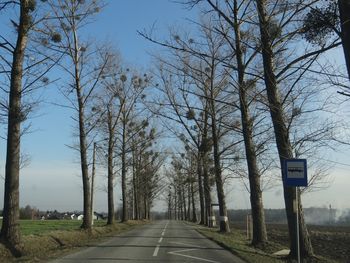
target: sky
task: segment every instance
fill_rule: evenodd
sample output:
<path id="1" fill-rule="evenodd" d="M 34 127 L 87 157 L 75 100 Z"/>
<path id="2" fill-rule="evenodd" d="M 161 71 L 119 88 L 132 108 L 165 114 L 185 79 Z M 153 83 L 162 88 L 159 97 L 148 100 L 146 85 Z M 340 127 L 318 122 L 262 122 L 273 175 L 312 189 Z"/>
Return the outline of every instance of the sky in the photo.
<path id="1" fill-rule="evenodd" d="M 77 153 L 67 147 L 73 140 L 74 125 L 70 117 L 74 113 L 70 110 L 52 105 L 51 102 L 63 99 L 58 94 L 57 87 L 52 86 L 43 91 L 45 100 L 35 116 L 31 121 L 33 131 L 23 137 L 22 151 L 30 156 L 30 164 L 21 171 L 20 188 L 20 205 L 24 206 L 28 204 L 41 210 L 82 211 L 82 186 Z M 149 53 L 155 51 L 156 47 L 138 35 L 137 30 L 149 29 L 153 27 L 158 36 L 166 38 L 168 33 L 168 29 L 174 27 L 181 28 L 187 25 L 185 18 L 196 19 L 198 10 L 189 10 L 180 5 L 170 1 L 164 0 L 110 0 L 105 8 L 96 18 L 95 22 L 89 25 L 85 33 L 100 42 L 107 41 L 111 42 L 120 52 L 125 61 L 131 65 L 146 69 L 150 67 L 151 60 Z M 333 208 L 343 209 L 350 208 L 348 189 L 350 185 L 350 165 L 348 157 L 348 151 L 342 149 L 339 153 L 330 153 L 327 157 L 330 161 L 335 161 L 331 176 L 333 183 L 327 190 L 309 193 L 303 196 L 304 207 L 317 206 L 327 206 L 331 204 Z M 228 209 L 249 208 L 249 195 L 241 185 L 232 183 L 226 186 Z M 103 188 L 106 181 L 104 169 L 98 168 L 97 185 L 95 201 L 95 211 L 107 211 L 107 195 Z M 284 206 L 281 186 L 263 193 L 265 208 L 280 208 Z M 0 175 L 4 175 L 6 141 L 0 140 Z M 116 207 L 120 206 L 120 180 L 118 177 L 115 193 Z M 3 204 L 3 179 L 0 179 L 0 208 Z M 5 134 L 5 127 L 0 125 L 1 135 Z M 347 111 L 346 119 L 350 117 Z"/>

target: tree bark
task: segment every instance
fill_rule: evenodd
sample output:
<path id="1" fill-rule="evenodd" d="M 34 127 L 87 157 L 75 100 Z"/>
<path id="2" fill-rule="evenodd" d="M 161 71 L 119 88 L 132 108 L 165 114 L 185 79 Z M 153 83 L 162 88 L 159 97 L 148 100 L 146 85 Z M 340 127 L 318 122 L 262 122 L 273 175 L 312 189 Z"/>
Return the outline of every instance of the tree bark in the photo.
<path id="1" fill-rule="evenodd" d="M 183 211 L 184 217 L 183 219 L 187 221 L 188 220 L 187 215 L 186 197 L 185 194 L 185 185 L 182 185 L 181 188 L 182 199 L 183 205 Z"/>
<path id="2" fill-rule="evenodd" d="M 19 185 L 20 163 L 20 151 L 21 123 L 24 117 L 21 106 L 23 63 L 28 37 L 28 33 L 30 26 L 30 18 L 29 1 L 25 0 L 20 1 L 20 15 L 16 45 L 13 55 L 10 86 L 8 119 L 7 142 L 6 164 L 5 173 L 4 199 L 3 218 L 1 232 L 1 240 L 14 256 L 18 257 L 23 254 L 23 246 L 21 242 L 21 237 L 19 225 Z"/>
<path id="3" fill-rule="evenodd" d="M 81 168 L 82 172 L 83 192 L 83 199 L 84 215 L 83 222 L 81 226 L 84 229 L 90 230 L 92 221 L 91 212 L 91 203 L 90 182 L 88 168 L 87 154 L 87 150 L 86 135 L 84 125 L 85 120 L 83 100 L 81 94 L 80 89 L 81 88 L 77 89 L 77 93 L 79 108 L 79 132 L 80 150 Z"/>
<path id="4" fill-rule="evenodd" d="M 208 170 L 208 151 L 209 147 L 208 142 L 208 113 L 207 106 L 205 107 L 204 116 L 204 121 L 202 138 L 202 148 L 200 153 L 201 155 L 201 159 L 200 157 L 203 174 L 204 191 L 205 207 L 205 223 L 208 227 L 209 225 L 210 219 L 212 215 L 211 196 L 211 189 Z"/>
<path id="5" fill-rule="evenodd" d="M 191 197 L 192 203 L 192 222 L 197 222 L 196 208 L 195 201 L 194 185 L 194 181 L 192 179 L 191 181 L 191 195 L 192 199 Z M 204 206 L 203 208 L 203 213 L 204 211 Z"/>
<path id="6" fill-rule="evenodd" d="M 122 137 L 122 147 L 121 151 L 122 171 L 121 170 L 122 183 L 122 222 L 126 222 L 128 220 L 127 215 L 127 200 L 126 181 L 126 121 L 125 112 L 124 114 L 123 120 Z M 146 208 L 146 203 L 145 205 L 145 210 Z"/>
<path id="7" fill-rule="evenodd" d="M 209 226 L 209 217 L 210 219 L 213 213 L 212 212 L 211 200 L 212 202 L 211 195 L 211 189 L 209 177 L 208 166 L 208 160 L 206 151 L 201 153 L 202 156 L 201 157 L 203 169 L 203 173 L 204 189 L 205 205 L 206 213 L 206 217 L 205 221 L 207 226 Z"/>
<path id="8" fill-rule="evenodd" d="M 74 50 L 74 58 L 73 56 L 74 67 L 75 87 L 78 104 L 78 114 L 79 132 L 79 136 L 80 156 L 82 176 L 83 190 L 83 212 L 84 216 L 83 221 L 81 228 L 88 230 L 91 230 L 92 219 L 91 210 L 91 201 L 90 184 L 88 168 L 87 153 L 87 141 L 85 127 L 85 111 L 84 98 L 82 93 L 82 89 L 80 81 L 80 69 L 79 65 L 80 61 L 79 56 L 79 49 L 78 38 L 75 26 L 73 26 Z"/>
<path id="9" fill-rule="evenodd" d="M 93 161 L 92 165 L 91 182 L 91 206 L 92 226 L 94 222 L 94 185 L 96 168 L 96 149 L 97 145 L 96 142 L 94 142 L 93 147 Z"/>
<path id="10" fill-rule="evenodd" d="M 234 23 L 235 41 L 236 55 L 238 79 L 240 108 L 242 126 L 245 148 L 250 188 L 250 197 L 251 209 L 253 224 L 253 237 L 252 244 L 257 246 L 267 241 L 267 236 L 264 211 L 262 199 L 262 193 L 260 183 L 260 176 L 257 164 L 256 148 L 253 139 L 253 121 L 250 116 L 249 107 L 246 96 L 246 86 L 244 82 L 245 66 L 243 62 L 243 54 L 241 44 L 241 40 L 240 25 L 238 19 L 238 12 L 237 1 L 234 1 Z"/>
<path id="11" fill-rule="evenodd" d="M 108 198 L 107 196 L 108 202 L 108 216 L 107 225 L 111 225 L 114 224 L 114 218 L 115 214 L 114 209 L 114 173 L 113 169 L 114 145 L 114 135 L 113 122 L 113 118 L 112 114 L 110 110 L 107 111 L 108 125 L 108 131 L 109 135 L 108 140 L 108 161 L 107 159 L 108 165 L 107 163 L 108 168 L 107 175 L 108 179 L 107 188 L 108 194 L 107 192 Z"/>
<path id="12" fill-rule="evenodd" d="M 177 208 L 178 204 L 177 193 L 176 184 L 174 187 L 174 217 L 176 221 L 178 218 L 178 212 Z"/>
<path id="13" fill-rule="evenodd" d="M 341 29 L 341 36 L 343 49 L 347 68 L 349 80 L 350 80 L 350 1 L 348 0 L 338 0 L 339 11 L 340 15 Z"/>
<path id="14" fill-rule="evenodd" d="M 133 181 L 132 179 L 133 187 L 133 208 L 134 218 L 132 219 L 137 220 L 138 218 L 138 194 L 137 177 L 138 177 L 137 173 L 138 173 L 137 155 L 135 143 L 133 140 L 132 156 L 133 164 Z"/>
<path id="15" fill-rule="evenodd" d="M 201 162 L 200 151 L 197 157 L 197 169 L 198 185 L 200 204 L 200 220 L 199 224 L 204 225 L 205 223 L 205 216 L 204 197 L 203 189 L 202 174 L 202 169 Z"/>
<path id="16" fill-rule="evenodd" d="M 187 203 L 188 201 L 187 206 L 187 220 L 190 221 L 191 219 L 191 203 L 192 205 L 191 199 L 192 195 L 191 194 L 191 186 L 192 182 L 190 181 L 189 183 L 188 181 L 187 192 L 187 197 L 188 195 Z M 191 179 L 192 181 L 192 176 L 191 175 Z"/>
<path id="17" fill-rule="evenodd" d="M 293 158 L 292 148 L 290 143 L 288 131 L 285 125 L 282 106 L 278 92 L 276 77 L 274 73 L 274 64 L 273 60 L 274 56 L 268 31 L 269 26 L 266 13 L 266 0 L 256 0 L 258 12 L 261 38 L 262 52 L 264 71 L 264 78 L 268 99 L 271 117 L 275 133 L 275 137 L 279 155 L 281 168 L 283 167 L 284 161 L 286 159 Z M 288 223 L 290 242 L 290 255 L 293 259 L 297 257 L 297 252 L 296 219 L 296 215 L 293 209 L 293 204 L 296 199 L 296 195 L 293 187 L 287 187 L 283 185 L 285 205 Z M 313 256 L 313 251 L 311 243 L 304 219 L 301 207 L 301 202 L 299 202 L 299 208 L 300 250 L 302 258 Z M 300 201 L 300 192 L 297 199 Z M 283 173 L 281 178 L 284 178 Z"/>
<path id="18" fill-rule="evenodd" d="M 211 127 L 213 144 L 214 166 L 215 173 L 215 177 L 219 207 L 219 211 L 220 219 L 219 217 L 220 227 L 220 232 L 224 232 L 226 233 L 230 232 L 229 222 L 228 221 L 226 203 L 224 189 L 223 184 L 221 167 L 219 149 L 219 141 L 217 129 L 216 111 L 214 103 L 213 85 L 213 81 L 211 78 L 211 88 L 210 90 L 211 94 L 210 98 L 211 114 Z"/>

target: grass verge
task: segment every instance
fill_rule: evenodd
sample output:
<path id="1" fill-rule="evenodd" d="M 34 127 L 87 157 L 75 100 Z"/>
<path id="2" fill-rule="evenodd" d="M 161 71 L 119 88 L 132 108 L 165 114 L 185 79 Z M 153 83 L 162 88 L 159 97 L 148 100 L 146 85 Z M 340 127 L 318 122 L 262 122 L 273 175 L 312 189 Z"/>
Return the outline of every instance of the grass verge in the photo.
<path id="1" fill-rule="evenodd" d="M 218 229 L 214 229 L 205 227 L 197 227 L 196 230 L 200 233 L 218 244 L 228 250 L 232 252 L 232 253 L 248 263 L 277 263 L 294 262 L 287 259 L 288 258 L 272 255 L 276 252 L 286 248 L 277 243 L 269 242 L 263 247 L 258 248 L 251 246 L 245 235 L 234 229 L 228 234 L 218 232 Z M 335 263 L 336 261 L 331 260 L 316 256 L 315 258 L 306 261 L 310 262 Z"/>
<path id="2" fill-rule="evenodd" d="M 41 221 L 41 224 L 35 221 L 27 221 L 23 225 L 21 221 L 21 228 L 25 229 L 22 239 L 24 247 L 25 256 L 17 259 L 12 257 L 6 248 L 0 243 L 0 262 L 40 262 L 48 259 L 52 259 L 66 254 L 73 251 L 75 249 L 99 241 L 104 238 L 130 230 L 138 226 L 146 224 L 146 221 L 129 221 L 125 223 L 117 223 L 112 226 L 108 226 L 101 222 L 96 223 L 91 233 L 83 230 L 79 229 L 80 224 L 70 220 L 65 221 L 59 220 L 58 222 L 48 221 Z"/>

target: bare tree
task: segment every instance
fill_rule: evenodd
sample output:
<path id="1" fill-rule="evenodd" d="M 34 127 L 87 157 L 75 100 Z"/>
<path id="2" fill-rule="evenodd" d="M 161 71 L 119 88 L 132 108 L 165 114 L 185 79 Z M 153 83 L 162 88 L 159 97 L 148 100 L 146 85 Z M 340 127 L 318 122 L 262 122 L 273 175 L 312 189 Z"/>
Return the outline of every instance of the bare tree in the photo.
<path id="1" fill-rule="evenodd" d="M 20 7 L 20 14 L 18 26 L 18 32 L 16 44 L 13 50 L 13 57 L 11 75 L 11 81 L 9 97 L 8 129 L 7 133 L 7 152 L 6 159 L 5 182 L 4 207 L 3 214 L 3 221 L 1 231 L 1 240 L 11 251 L 16 256 L 21 256 L 23 249 L 20 238 L 19 221 L 19 186 L 20 158 L 20 144 L 21 130 L 20 125 L 23 118 L 21 106 L 22 79 L 23 69 L 23 63 L 30 27 L 31 13 L 32 11 L 29 4 L 29 1 L 22 1 L 20 2 L 16 2 Z M 7 45 L 2 45 L 2 47 L 11 46 L 9 41 Z M 4 5 L 7 3 L 1 3 Z"/>
<path id="2" fill-rule="evenodd" d="M 230 110 L 227 104 L 218 103 L 224 100 L 219 96 L 224 96 L 227 85 L 226 79 L 227 75 L 226 70 L 222 70 L 220 56 L 222 45 L 222 38 L 218 37 L 203 29 L 203 42 L 197 45 L 193 39 L 186 39 L 174 33 L 174 41 L 160 42 L 153 39 L 149 36 L 143 34 L 144 37 L 173 51 L 175 58 L 179 60 L 179 65 L 175 64 L 174 60 L 167 62 L 163 60 L 164 64 L 168 66 L 170 72 L 173 70 L 174 74 L 178 74 L 177 78 L 180 79 L 178 89 L 181 92 L 176 91 L 176 87 L 171 87 L 172 72 L 170 78 L 163 81 L 166 93 L 175 114 L 175 118 L 184 126 L 192 141 L 200 149 L 201 144 L 197 140 L 196 132 L 191 132 L 189 125 L 185 119 L 196 122 L 196 126 L 200 127 L 198 118 L 196 118 L 196 111 L 202 111 L 204 106 L 208 114 L 208 126 L 213 148 L 216 184 L 218 196 L 218 201 L 221 207 L 220 209 L 221 231 L 229 231 L 228 221 L 226 209 L 223 185 L 221 157 L 225 151 L 232 149 L 232 143 L 220 149 L 219 145 L 222 136 L 227 135 L 226 125 L 223 123 L 227 117 Z M 204 102 L 198 103 L 202 98 Z M 204 46 L 206 50 L 200 50 Z M 181 84 L 181 77 L 184 81 Z"/>
<path id="3" fill-rule="evenodd" d="M 120 120 L 121 111 L 124 101 L 118 99 L 121 88 L 121 80 L 120 82 L 121 72 L 120 59 L 115 51 L 106 51 L 110 54 L 109 66 L 107 67 L 109 72 L 105 71 L 106 73 L 101 82 L 103 88 L 97 96 L 97 105 L 91 109 L 102 113 L 98 117 L 99 127 L 101 131 L 102 140 L 103 142 L 107 141 L 107 191 L 108 213 L 108 217 L 107 224 L 114 224 L 114 218 L 115 214 L 114 207 L 114 181 L 116 172 L 115 171 L 115 156 L 117 141 L 117 126 Z"/>
<path id="4" fill-rule="evenodd" d="M 242 133 L 244 138 L 245 152 L 247 162 L 250 193 L 250 198 L 252 210 L 253 226 L 253 237 L 252 244 L 258 245 L 267 241 L 267 237 L 262 198 L 262 192 L 260 184 L 260 174 L 257 162 L 258 155 L 256 146 L 254 140 L 254 134 L 253 130 L 255 117 L 251 116 L 250 110 L 252 103 L 249 99 L 249 92 L 254 89 L 255 83 L 254 79 L 250 76 L 247 70 L 254 61 L 257 53 L 254 43 L 250 43 L 250 36 L 245 24 L 246 18 L 249 14 L 249 1 L 245 4 L 234 1 L 231 3 L 226 2 L 225 4 L 219 5 L 220 3 L 207 0 L 208 5 L 218 14 L 218 16 L 222 21 L 215 27 L 218 33 L 223 35 L 234 55 L 233 64 L 229 59 L 226 63 L 237 72 L 233 80 L 233 87 L 236 87 L 239 95 L 239 101 L 238 106 L 241 113 Z M 229 32 L 231 27 L 233 34 Z"/>
<path id="5" fill-rule="evenodd" d="M 261 0 L 257 0 L 256 4 L 259 17 L 259 25 L 261 37 L 261 45 L 264 70 L 264 78 L 272 122 L 274 127 L 276 142 L 280 159 L 280 166 L 283 167 L 285 159 L 293 158 L 293 153 L 288 126 L 286 122 L 285 113 L 283 106 L 284 101 L 281 98 L 281 94 L 278 85 L 285 73 L 294 65 L 301 61 L 307 61 L 305 64 L 306 71 L 309 67 L 308 65 L 314 61 L 315 56 L 321 52 L 320 50 L 309 52 L 295 59 L 288 63 L 277 73 L 275 72 L 278 56 L 278 50 L 284 46 L 277 41 L 287 34 L 282 35 L 282 28 L 293 20 L 297 14 L 300 14 L 304 8 L 296 3 L 293 7 L 288 7 L 280 2 L 276 1 L 276 8 L 280 10 L 272 12 L 268 11 L 267 1 Z M 291 251 L 290 256 L 295 258 L 297 254 L 295 227 L 296 227 L 295 216 L 293 208 L 293 201 L 298 197 L 299 211 L 300 237 L 301 251 L 302 257 L 309 257 L 313 255 L 313 251 L 303 215 L 300 199 L 300 192 L 296 193 L 295 189 L 284 185 L 284 194 L 286 210 L 288 221 Z M 284 14 L 278 26 L 271 18 L 275 16 L 280 11 Z M 286 43 L 287 39 L 291 39 L 296 36 L 296 32 L 289 32 L 288 38 L 282 43 Z M 322 47 L 323 51 L 335 46 L 335 43 L 327 47 Z M 296 85 L 292 85 L 290 91 L 291 92 Z M 308 61 L 310 57 L 314 59 Z M 302 78 L 302 74 L 298 79 Z"/>
<path id="6" fill-rule="evenodd" d="M 21 256 L 23 253 L 18 218 L 19 220 L 19 178 L 21 166 L 25 162 L 21 162 L 21 150 L 20 145 L 21 137 L 29 128 L 23 128 L 22 124 L 27 118 L 39 101 L 32 102 L 26 101 L 26 95 L 30 94 L 38 88 L 49 83 L 48 78 L 44 76 L 52 67 L 55 63 L 55 56 L 51 57 L 38 47 L 32 44 L 36 37 L 40 37 L 34 33 L 38 31 L 45 18 L 37 10 L 35 1 L 25 0 L 20 1 L 0 1 L 0 13 L 11 7 L 18 8 L 19 12 L 18 20 L 10 20 L 14 28 L 15 36 L 15 44 L 5 36 L 6 31 L 0 32 L 0 46 L 1 52 L 0 73 L 4 78 L 5 86 L 9 87 L 8 89 L 3 87 L 0 89 L 8 96 L 8 100 L 1 102 L 1 106 L 7 118 L 7 147 L 6 158 L 3 219 L 0 237 L 3 242 L 15 256 Z"/>
<path id="7" fill-rule="evenodd" d="M 49 23 L 50 34 L 57 44 L 55 48 L 60 52 L 65 55 L 67 64 L 61 64 L 62 69 L 67 73 L 71 80 L 66 89 L 62 90 L 62 94 L 66 97 L 70 104 L 67 106 L 75 111 L 77 115 L 78 130 L 79 144 L 78 148 L 80 160 L 83 188 L 83 203 L 84 219 L 81 227 L 84 229 L 91 229 L 92 218 L 91 217 L 91 196 L 90 179 L 88 167 L 88 146 L 89 148 L 88 138 L 96 124 L 89 125 L 89 117 L 87 115 L 88 106 L 101 80 L 105 73 L 106 68 L 109 63 L 109 53 L 102 58 L 96 54 L 96 50 L 86 42 L 85 43 L 79 39 L 81 29 L 90 21 L 92 16 L 101 10 L 101 1 L 58 0 L 60 1 L 47 1 L 51 8 L 54 14 L 55 20 Z M 74 92 L 76 96 L 72 96 Z"/>
<path id="8" fill-rule="evenodd" d="M 121 164 L 122 193 L 122 222 L 128 221 L 127 183 L 127 170 L 131 163 L 126 160 L 131 151 L 131 147 L 132 133 L 128 134 L 131 123 L 135 123 L 132 120 L 141 113 L 143 109 L 138 106 L 144 96 L 144 92 L 150 83 L 150 77 L 146 74 L 140 76 L 137 72 L 133 72 L 128 69 L 120 74 L 120 82 L 117 96 L 119 100 L 119 104 L 121 105 L 120 114 L 120 121 L 118 125 L 117 134 L 118 145 L 119 149 L 118 153 L 120 157 Z"/>

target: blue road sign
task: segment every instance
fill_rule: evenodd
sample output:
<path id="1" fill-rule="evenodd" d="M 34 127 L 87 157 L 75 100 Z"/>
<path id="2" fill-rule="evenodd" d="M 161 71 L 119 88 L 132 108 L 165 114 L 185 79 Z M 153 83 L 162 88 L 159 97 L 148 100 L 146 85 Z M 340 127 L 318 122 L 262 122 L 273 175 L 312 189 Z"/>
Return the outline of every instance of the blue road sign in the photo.
<path id="1" fill-rule="evenodd" d="M 284 163 L 284 184 L 287 186 L 308 186 L 307 173 L 307 163 L 306 159 L 286 159 Z"/>

